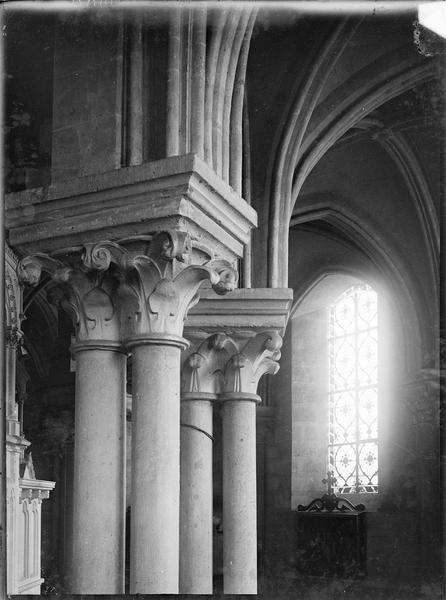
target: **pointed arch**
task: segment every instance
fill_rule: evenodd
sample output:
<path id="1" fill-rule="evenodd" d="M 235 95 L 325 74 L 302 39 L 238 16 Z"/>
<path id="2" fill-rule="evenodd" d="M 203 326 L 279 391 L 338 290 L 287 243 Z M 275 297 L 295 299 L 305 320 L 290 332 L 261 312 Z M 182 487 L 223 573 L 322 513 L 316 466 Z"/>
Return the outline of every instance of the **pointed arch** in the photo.
<path id="1" fill-rule="evenodd" d="M 429 322 L 435 322 L 437 308 L 436 299 L 428 298 L 412 271 L 411 267 L 400 258 L 391 244 L 383 239 L 377 239 L 373 234 L 373 224 L 356 212 L 354 214 L 344 208 L 340 210 L 338 200 L 326 198 L 310 210 L 303 209 L 301 213 L 296 212 L 291 219 L 290 227 L 307 223 L 321 222 L 329 225 L 348 243 L 352 244 L 365 255 L 373 268 L 374 274 L 367 274 L 368 280 L 379 293 L 384 294 L 395 308 L 401 322 L 401 328 L 406 347 L 413 347 L 412 359 L 419 369 L 422 365 L 423 351 L 432 347 Z M 311 281 L 302 282 L 295 290 L 295 302 L 291 311 L 295 312 L 308 294 L 326 277 L 340 272 L 363 280 L 364 274 L 345 266 L 333 271 L 333 267 L 322 266 L 314 273 Z M 412 369 L 413 365 L 407 367 Z"/>
<path id="2" fill-rule="evenodd" d="M 268 236 L 268 284 L 273 287 L 287 285 L 288 273 L 287 261 L 280 260 L 283 254 L 288 255 L 288 239 L 287 235 L 290 217 L 298 196 L 307 177 L 315 166 L 336 142 L 365 116 L 386 102 L 421 83 L 434 79 L 438 75 L 436 67 L 433 63 L 420 63 L 419 57 L 404 60 L 399 54 L 394 53 L 383 57 L 359 71 L 326 98 L 313 112 L 313 116 L 299 150 L 295 155 L 295 163 L 290 163 L 287 169 L 277 173 L 278 180 L 271 195 L 270 216 Z"/>

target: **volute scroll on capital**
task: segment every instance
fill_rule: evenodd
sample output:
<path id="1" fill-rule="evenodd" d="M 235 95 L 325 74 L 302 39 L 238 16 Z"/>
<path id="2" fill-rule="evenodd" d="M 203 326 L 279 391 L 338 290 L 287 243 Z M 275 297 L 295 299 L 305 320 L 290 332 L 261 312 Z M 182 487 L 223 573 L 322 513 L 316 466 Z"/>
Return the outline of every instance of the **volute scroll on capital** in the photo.
<path id="1" fill-rule="evenodd" d="M 153 237 L 148 254 L 122 253 L 116 264 L 117 268 L 115 275 L 119 280 L 118 294 L 123 309 L 122 316 L 123 336 L 126 340 L 136 336 L 146 336 L 164 334 L 182 336 L 184 320 L 190 308 L 199 301 L 198 290 L 203 281 L 209 281 L 217 294 L 225 294 L 236 288 L 238 274 L 227 261 L 215 260 L 203 264 L 189 265 L 191 243 L 188 235 L 181 232 L 162 232 Z M 178 263 L 183 263 L 179 269 Z"/>
<path id="2" fill-rule="evenodd" d="M 41 279 L 42 272 L 48 273 L 56 285 L 50 292 L 50 300 L 61 305 L 72 317 L 76 327 L 77 342 L 99 339 L 114 341 L 130 339 L 135 337 L 165 334 L 176 336 L 182 336 L 184 319 L 189 309 L 199 301 L 198 288 L 203 281 L 208 280 L 217 294 L 226 294 L 236 287 L 238 274 L 226 260 L 215 260 L 199 265 L 184 264 L 178 269 L 178 263 L 189 262 L 191 243 L 187 233 L 175 231 L 156 234 L 152 240 L 148 254 L 135 254 L 114 242 L 107 241 L 84 245 L 80 266 L 67 266 L 59 260 L 44 254 L 35 254 L 22 259 L 18 266 L 18 275 L 21 282 L 35 287 Z"/>
<path id="3" fill-rule="evenodd" d="M 49 288 L 47 294 L 48 300 L 52 303 L 61 306 L 71 317 L 74 323 L 76 331 L 76 341 L 81 342 L 96 339 L 116 341 L 120 340 L 120 331 L 118 309 L 116 302 L 116 282 L 104 268 L 97 268 L 93 269 L 86 258 L 87 254 L 84 249 L 83 257 L 83 265 L 74 267 L 66 264 L 59 260 L 44 254 L 36 254 L 23 258 L 18 265 L 18 275 L 21 282 L 33 286 L 38 285 L 43 272 L 48 274 L 55 285 Z"/>

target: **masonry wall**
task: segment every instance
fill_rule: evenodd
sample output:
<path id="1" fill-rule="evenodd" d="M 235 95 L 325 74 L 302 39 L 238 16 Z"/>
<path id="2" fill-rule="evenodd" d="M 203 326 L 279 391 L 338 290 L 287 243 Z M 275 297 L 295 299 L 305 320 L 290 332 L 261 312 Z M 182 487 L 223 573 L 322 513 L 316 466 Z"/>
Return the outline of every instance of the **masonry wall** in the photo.
<path id="1" fill-rule="evenodd" d="M 350 499 L 355 503 L 362 502 L 366 505 L 368 526 L 368 581 L 378 585 L 408 586 L 408 590 L 415 590 L 420 583 L 432 588 L 433 598 L 438 592 L 440 545 L 438 537 L 440 513 L 435 500 L 438 496 L 438 475 L 434 457 L 438 455 L 438 399 L 434 384 L 425 382 L 417 364 L 417 341 L 413 338 L 407 343 L 404 333 L 415 324 L 409 323 L 407 314 L 398 315 L 396 298 L 384 293 L 384 281 L 364 254 L 344 239 L 322 233 L 295 230 L 291 235 L 291 280 L 296 282 L 295 301 L 302 297 L 306 282 L 308 287 L 317 264 L 326 264 L 330 273 L 353 274 L 378 287 L 383 294 L 380 303 L 380 330 L 384 338 L 380 358 L 380 378 L 379 436 L 380 490 L 378 494 L 351 495 Z M 299 504 L 305 504 L 327 491 L 321 481 L 326 473 L 326 451 L 328 436 L 326 310 L 317 287 L 313 290 L 315 310 L 297 311 L 288 325 L 281 361 L 281 370 L 271 382 L 271 402 L 275 407 L 274 436 L 270 453 L 270 469 L 274 474 L 269 482 L 270 508 L 267 518 L 270 524 L 267 548 L 275 557 L 275 570 L 292 578 L 296 555 L 297 541 L 293 513 Z"/>
<path id="2" fill-rule="evenodd" d="M 121 163 L 122 143 L 122 69 L 123 33 L 119 23 L 108 18 L 102 21 L 99 16 L 95 19 L 82 17 L 82 13 L 60 17 L 56 25 L 53 93 L 52 182 L 118 169 Z"/>

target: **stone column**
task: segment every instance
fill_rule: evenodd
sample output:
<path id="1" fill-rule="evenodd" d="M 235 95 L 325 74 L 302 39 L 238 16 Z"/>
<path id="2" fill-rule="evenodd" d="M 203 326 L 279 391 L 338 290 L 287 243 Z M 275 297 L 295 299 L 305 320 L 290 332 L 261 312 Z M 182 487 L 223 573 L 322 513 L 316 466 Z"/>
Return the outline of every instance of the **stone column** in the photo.
<path id="1" fill-rule="evenodd" d="M 212 483 L 212 420 L 213 412 L 212 405 L 216 395 L 197 392 L 182 394 L 181 413 L 181 465 L 180 530 L 180 585 L 179 590 L 181 594 L 213 594 L 212 529 L 212 512 L 213 506 Z"/>
<path id="2" fill-rule="evenodd" d="M 161 594 L 177 594 L 179 589 L 179 519 L 180 433 L 180 351 L 188 346 L 188 342 L 182 337 L 184 317 L 190 306 L 198 301 L 197 291 L 202 281 L 209 280 L 218 293 L 225 293 L 235 287 L 236 273 L 221 261 L 204 265 L 189 265 L 182 269 L 180 263 L 189 261 L 189 237 L 179 232 L 159 233 L 151 242 L 149 256 L 126 256 L 120 290 L 124 305 L 123 321 L 126 325 L 126 347 L 133 353 L 132 478 L 132 495 L 130 569 L 130 593 Z"/>
<path id="3" fill-rule="evenodd" d="M 178 593 L 179 511 L 180 383 L 179 379 L 181 350 L 188 344 L 181 336 L 166 335 L 148 336 L 128 341 L 128 349 L 133 352 L 132 477 L 131 547 L 130 567 L 131 593 Z"/>
<path id="4" fill-rule="evenodd" d="M 219 399 L 224 403 L 222 412 L 223 430 L 223 540 L 224 594 L 257 594 L 257 521 L 256 498 L 256 405 L 261 399 L 256 393 L 258 381 L 264 373 L 276 373 L 279 367 L 276 361 L 280 358 L 280 349 L 283 340 L 275 330 L 258 334 L 247 341 L 240 340 L 238 344 L 239 349 L 228 362 L 225 371 L 225 388 Z"/>
<path id="5" fill-rule="evenodd" d="M 176 232 L 156 234 L 151 242 L 149 255 L 132 254 L 113 242 L 85 245 L 82 268 L 68 267 L 46 255 L 35 255 L 21 261 L 20 271 L 23 281 L 36 285 L 43 269 L 59 284 L 52 290 L 53 299 L 73 315 L 76 326 L 76 342 L 73 348 L 77 364 L 74 499 L 73 592 L 114 594 L 123 592 L 124 557 L 125 463 L 125 362 L 121 342 L 133 355 L 133 420 L 131 552 L 131 593 L 178 593 L 179 547 L 179 501 L 180 353 L 188 344 L 182 336 L 184 317 L 191 306 L 198 302 L 197 291 L 202 281 L 208 280 L 219 295 L 234 289 L 237 277 L 227 261 L 219 260 L 183 268 L 179 264 L 190 261 L 190 239 L 184 232 Z"/>
<path id="6" fill-rule="evenodd" d="M 120 343 L 120 329 L 116 281 L 106 272 L 111 261 L 87 245 L 84 252 L 82 267 L 71 267 L 45 255 L 35 255 L 23 259 L 19 265 L 19 274 L 24 282 L 35 285 L 39 282 L 42 269 L 50 274 L 57 285 L 51 289 L 51 298 L 72 315 L 76 329 L 76 341 L 72 349 L 76 361 L 74 489 L 73 494 L 74 530 L 71 592 L 81 594 L 115 594 L 124 593 L 125 453 L 125 352 Z"/>
<path id="7" fill-rule="evenodd" d="M 125 463 L 125 381 L 126 355 L 119 343 L 108 341 L 86 341 L 76 343 L 73 347 L 76 363 L 76 390 L 73 505 L 74 532 L 73 539 L 72 589 L 75 594 L 112 594 L 124 592 L 124 509 L 125 489 L 124 485 Z"/>
<path id="8" fill-rule="evenodd" d="M 212 468 L 213 454 L 212 449 L 213 439 L 212 434 L 213 406 L 222 385 L 221 377 L 222 371 L 230 356 L 226 345 L 231 349 L 230 340 L 224 335 L 215 334 L 204 340 L 185 360 L 182 370 L 181 419 L 181 458 L 180 529 L 180 594 L 213 594 L 213 564 L 212 560 L 213 540 L 213 489 Z"/>

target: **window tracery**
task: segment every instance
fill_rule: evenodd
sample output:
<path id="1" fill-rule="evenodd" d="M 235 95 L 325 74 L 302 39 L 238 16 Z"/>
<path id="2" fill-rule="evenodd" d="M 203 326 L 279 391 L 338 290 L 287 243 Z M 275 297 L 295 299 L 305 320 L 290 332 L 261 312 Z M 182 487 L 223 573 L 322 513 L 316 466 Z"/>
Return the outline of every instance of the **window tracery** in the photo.
<path id="1" fill-rule="evenodd" d="M 329 401 L 329 427 L 328 466 L 336 478 L 335 491 L 342 494 L 355 493 L 376 493 L 378 489 L 378 301 L 376 292 L 367 284 L 358 284 L 347 289 L 328 309 Z"/>

